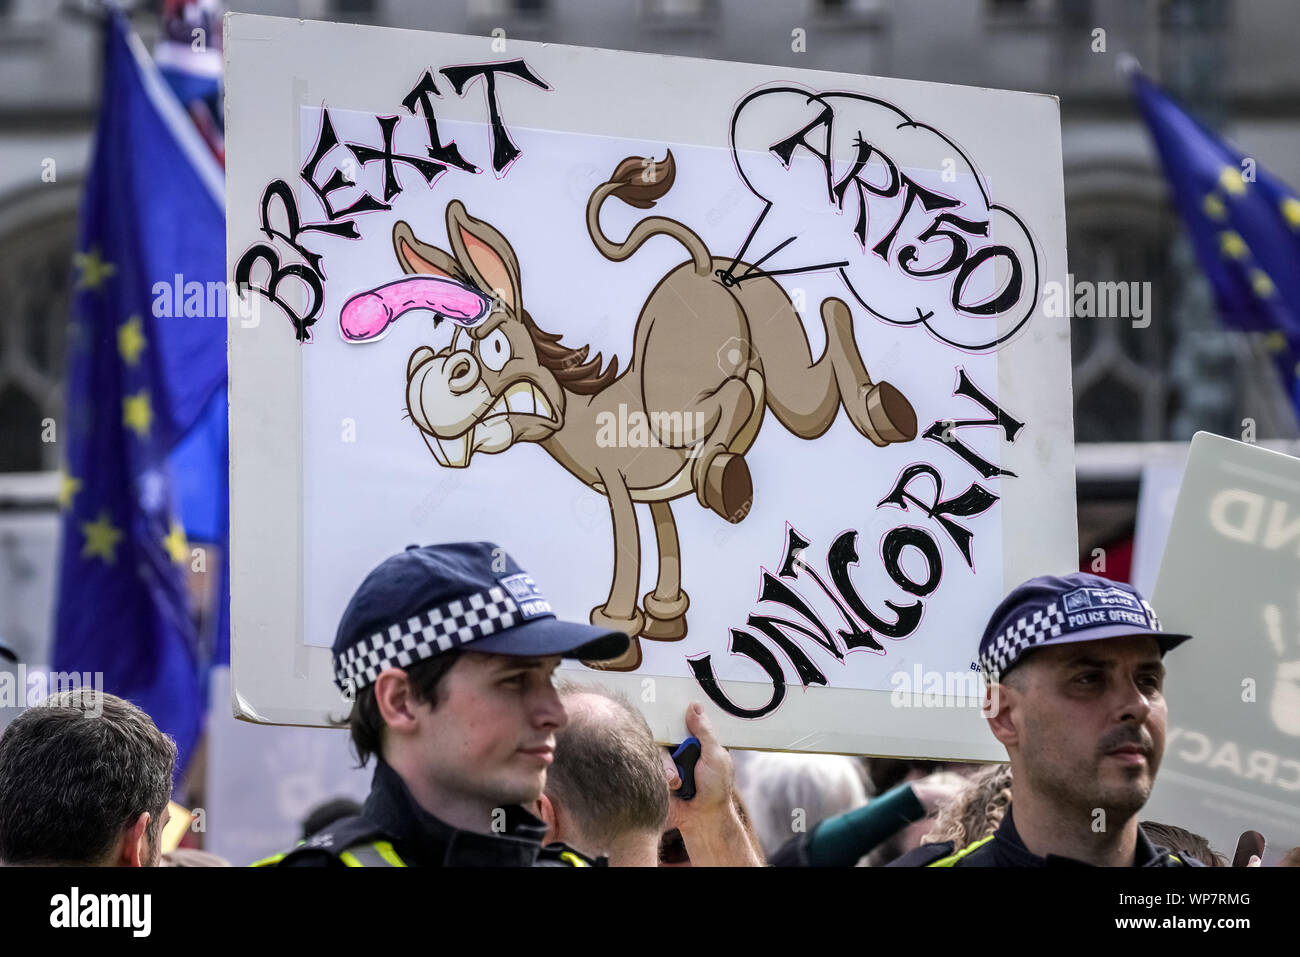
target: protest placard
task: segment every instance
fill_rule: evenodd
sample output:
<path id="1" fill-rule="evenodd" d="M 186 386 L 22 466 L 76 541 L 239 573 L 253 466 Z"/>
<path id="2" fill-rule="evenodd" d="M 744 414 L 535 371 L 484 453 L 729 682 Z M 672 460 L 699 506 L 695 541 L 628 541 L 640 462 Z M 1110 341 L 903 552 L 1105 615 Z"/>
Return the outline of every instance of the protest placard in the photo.
<path id="1" fill-rule="evenodd" d="M 1076 566 L 1076 539 L 1068 323 L 1047 308 L 1066 274 L 1059 110 L 1052 96 L 516 41 L 234 15 L 226 19 L 229 273 L 262 308 L 230 319 L 233 689 L 236 713 L 254 720 L 317 725 L 348 710 L 332 685 L 328 646 L 348 597 L 372 566 L 409 544 L 481 539 L 500 543 L 532 576 L 559 616 L 626 630 L 633 648 L 609 670 L 574 663 L 569 676 L 627 690 L 662 740 L 680 738 L 686 702 L 707 701 L 726 744 L 748 747 L 985 759 L 1003 756 L 979 714 L 975 650 L 987 612 L 1019 580 Z"/>
<path id="2" fill-rule="evenodd" d="M 1166 657 L 1165 695 L 1169 710 L 1165 753 L 1151 801 L 1143 811 L 1144 818 L 1183 826 L 1208 838 L 1213 846 L 1230 857 L 1243 830 L 1258 830 L 1268 839 L 1267 865 L 1300 842 L 1300 459 L 1275 451 L 1200 432 L 1193 440 L 1152 599 L 1166 630 L 1195 638 Z"/>

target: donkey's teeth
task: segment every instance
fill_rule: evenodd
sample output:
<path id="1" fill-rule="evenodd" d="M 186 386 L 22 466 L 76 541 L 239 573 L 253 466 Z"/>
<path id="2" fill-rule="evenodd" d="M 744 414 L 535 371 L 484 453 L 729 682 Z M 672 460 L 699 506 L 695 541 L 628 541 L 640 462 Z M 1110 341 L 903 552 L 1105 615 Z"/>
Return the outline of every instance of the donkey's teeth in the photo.
<path id="1" fill-rule="evenodd" d="M 437 443 L 445 456 L 449 467 L 463 467 L 466 463 L 470 452 L 469 443 L 470 433 L 468 432 L 450 439 L 436 438 Z"/>
<path id="2" fill-rule="evenodd" d="M 426 437 L 426 443 L 433 454 L 436 460 L 442 467 L 449 467 L 449 462 L 446 455 L 442 449 L 440 439 L 429 443 Z"/>
<path id="3" fill-rule="evenodd" d="M 525 414 L 533 414 L 535 410 L 532 388 L 528 383 L 519 383 L 509 389 L 507 393 L 507 401 L 511 412 Z"/>
<path id="4" fill-rule="evenodd" d="M 545 399 L 539 390 L 531 386 L 532 397 L 535 405 L 536 414 L 550 418 L 552 417 L 552 413 Z"/>

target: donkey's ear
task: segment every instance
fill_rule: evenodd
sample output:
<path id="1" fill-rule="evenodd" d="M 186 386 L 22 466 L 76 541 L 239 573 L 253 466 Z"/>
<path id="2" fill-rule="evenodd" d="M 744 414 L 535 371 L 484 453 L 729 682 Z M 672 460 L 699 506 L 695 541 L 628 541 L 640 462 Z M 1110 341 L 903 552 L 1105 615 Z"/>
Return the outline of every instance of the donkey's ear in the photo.
<path id="1" fill-rule="evenodd" d="M 459 200 L 452 200 L 447 207 L 447 232 L 458 261 L 486 294 L 499 297 L 513 315 L 519 316 L 521 298 L 520 275 L 517 257 L 507 240 L 492 226 L 469 215 Z"/>
<path id="2" fill-rule="evenodd" d="M 468 278 L 452 255 L 434 246 L 424 243 L 416 238 L 410 226 L 404 221 L 400 221 L 394 225 L 392 237 L 396 257 L 404 273 L 428 275 L 448 278 L 461 282 L 467 282 Z"/>

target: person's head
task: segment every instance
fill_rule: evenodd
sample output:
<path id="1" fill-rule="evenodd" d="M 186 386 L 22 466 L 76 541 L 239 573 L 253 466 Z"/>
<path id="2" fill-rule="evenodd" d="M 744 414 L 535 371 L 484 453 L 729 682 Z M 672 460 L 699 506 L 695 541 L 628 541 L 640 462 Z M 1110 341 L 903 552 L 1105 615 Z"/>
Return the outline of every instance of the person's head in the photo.
<path id="1" fill-rule="evenodd" d="M 538 800 L 555 753 L 557 731 L 564 726 L 567 716 L 551 681 L 560 656 L 536 658 L 465 651 L 458 655 L 426 697 L 418 679 L 399 667 L 382 671 L 373 688 L 375 708 L 383 725 L 383 759 L 406 778 L 415 777 L 431 794 L 488 810 L 509 805 L 527 805 Z"/>
<path id="2" fill-rule="evenodd" d="M 953 842 L 953 851 L 958 851 L 975 841 L 994 833 L 1000 825 L 1011 802 L 1012 773 L 1010 764 L 1000 763 L 985 767 L 972 776 L 965 787 L 940 808 L 927 834 L 923 836 L 922 843 Z"/>
<path id="3" fill-rule="evenodd" d="M 301 825 L 301 837 L 305 840 L 337 821 L 344 818 L 360 814 L 363 806 L 351 798 L 339 797 L 324 802 L 313 807 L 304 818 Z"/>
<path id="4" fill-rule="evenodd" d="M 1213 849 L 1205 837 L 1178 826 L 1149 821 L 1142 821 L 1140 826 L 1154 844 L 1165 847 L 1179 856 L 1194 858 L 1209 867 L 1225 867 L 1229 866 L 1226 858 Z"/>
<path id="5" fill-rule="evenodd" d="M 458 826 L 487 830 L 491 810 L 507 805 L 530 804 L 539 798 L 554 753 L 556 733 L 567 720 L 551 678 L 562 657 L 602 660 L 622 654 L 629 642 L 625 634 L 557 620 L 534 582 L 503 549 L 488 543 L 458 543 L 420 548 L 414 546 L 382 563 L 366 577 L 343 614 L 334 645 L 336 683 L 354 698 L 350 724 L 353 742 L 362 763 L 376 753 L 404 779 L 418 802 Z"/>
<path id="6" fill-rule="evenodd" d="M 845 756 L 810 753 L 757 752 L 737 751 L 732 753 L 735 760 L 737 790 L 752 814 L 753 826 L 765 855 L 772 855 L 801 830 L 810 832 L 822 821 L 867 804 L 868 796 L 864 773 L 859 761 Z"/>
<path id="7" fill-rule="evenodd" d="M 0 737 L 0 863 L 8 865 L 158 866 L 161 853 L 161 832 L 166 823 L 177 749 L 173 741 L 159 730 L 147 714 L 127 701 L 103 692 L 83 689 L 56 693 L 16 718 Z"/>
<path id="8" fill-rule="evenodd" d="M 1014 590 L 993 614 L 980 649 L 981 662 L 990 680 L 989 728 L 1008 751 L 1016 792 L 1092 815 L 1099 809 L 1123 822 L 1130 820 L 1149 798 L 1163 754 L 1166 726 L 1163 653 L 1189 637 L 1164 633 L 1152 608 L 1131 586 L 1078 572 L 1064 577 L 1041 576 Z"/>
<path id="9" fill-rule="evenodd" d="M 669 794 L 664 763 L 650 727 L 638 710 L 624 697 L 595 687 L 565 684 L 560 692 L 569 723 L 557 735 L 554 765 L 550 768 L 540 805 L 541 815 L 548 826 L 548 838 L 568 844 L 590 855 L 608 857 L 612 865 L 656 866 L 660 838 L 668 820 Z"/>
<path id="10" fill-rule="evenodd" d="M 947 769 L 949 765 L 939 761 L 877 757 L 860 758 L 865 769 L 872 797 L 881 795 L 903 782 Z"/>

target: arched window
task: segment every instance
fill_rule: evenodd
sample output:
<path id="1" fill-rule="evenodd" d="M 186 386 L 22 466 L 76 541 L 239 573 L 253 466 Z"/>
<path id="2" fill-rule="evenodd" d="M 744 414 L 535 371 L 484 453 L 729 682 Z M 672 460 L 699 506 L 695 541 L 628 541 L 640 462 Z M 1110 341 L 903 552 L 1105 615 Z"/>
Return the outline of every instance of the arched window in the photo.
<path id="1" fill-rule="evenodd" d="M 71 267 L 77 231 L 77 205 L 81 183 L 45 184 L 16 197 L 0 198 L 0 314 L 0 472 L 55 470 L 61 464 L 58 440 L 61 436 Z"/>
<path id="2" fill-rule="evenodd" d="M 1220 323 L 1210 288 L 1190 247 L 1182 222 L 1170 205 L 1163 173 L 1139 160 L 1121 156 L 1066 163 L 1067 261 L 1079 296 L 1091 296 L 1092 315 L 1071 318 L 1071 332 L 1076 442 L 1186 441 L 1199 429 L 1235 437 L 1248 420 L 1258 438 L 1294 438 L 1297 422 L 1260 336 L 1227 329 Z M 1103 298 L 1112 307 L 1118 290 L 1131 306 L 1126 316 L 1104 315 Z M 1144 315 L 1137 315 L 1132 303 L 1140 301 Z M 1120 283 L 1126 290 L 1102 285 Z"/>
<path id="3" fill-rule="evenodd" d="M 1067 299 L 1092 315 L 1075 315 L 1070 319 L 1075 415 L 1075 437 L 1078 442 L 1153 441 L 1166 439 L 1172 391 L 1168 368 L 1176 334 L 1171 311 L 1173 291 L 1167 251 L 1176 225 L 1166 205 L 1163 181 L 1155 170 L 1108 159 L 1067 170 L 1067 254 L 1075 289 L 1066 289 Z M 1127 300 L 1127 315 L 1104 314 Z M 1136 304 L 1140 302 L 1146 316 L 1137 316 Z"/>

